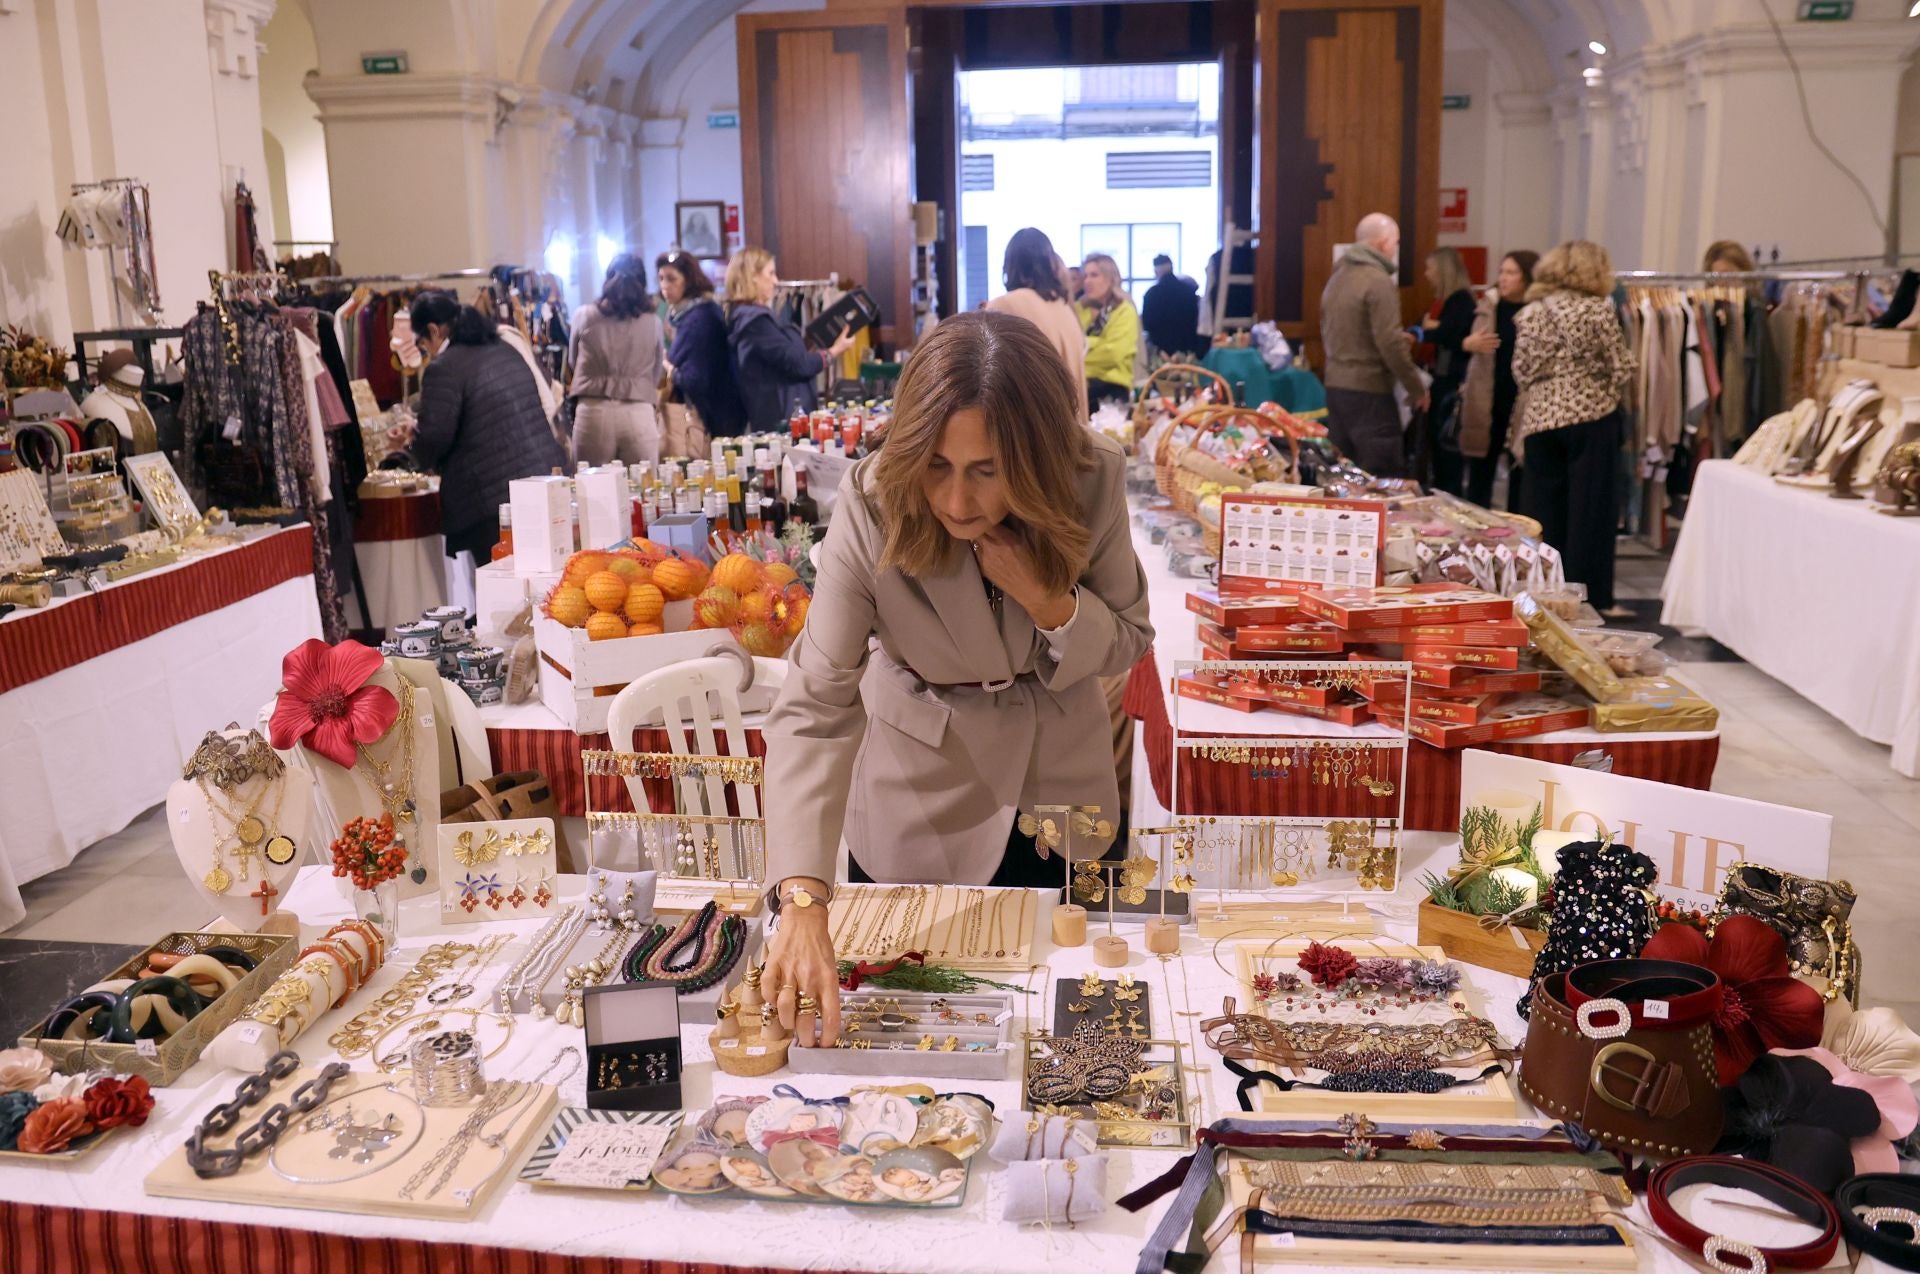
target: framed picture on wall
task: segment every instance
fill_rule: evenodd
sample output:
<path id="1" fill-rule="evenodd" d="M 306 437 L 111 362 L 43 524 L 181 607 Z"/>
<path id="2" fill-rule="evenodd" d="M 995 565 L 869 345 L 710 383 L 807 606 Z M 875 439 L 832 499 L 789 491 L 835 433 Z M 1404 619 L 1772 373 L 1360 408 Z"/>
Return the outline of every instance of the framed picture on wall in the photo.
<path id="1" fill-rule="evenodd" d="M 684 201 L 675 203 L 676 237 L 682 250 L 697 259 L 710 259 L 725 255 L 725 209 L 723 201 Z"/>

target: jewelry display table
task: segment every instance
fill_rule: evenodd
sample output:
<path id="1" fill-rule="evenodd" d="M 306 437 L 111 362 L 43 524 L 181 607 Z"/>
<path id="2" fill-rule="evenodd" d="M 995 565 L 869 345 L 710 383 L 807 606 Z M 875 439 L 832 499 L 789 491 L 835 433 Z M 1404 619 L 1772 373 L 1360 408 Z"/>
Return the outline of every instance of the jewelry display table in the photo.
<path id="1" fill-rule="evenodd" d="M 1863 738 L 1891 746 L 1890 766 L 1904 776 L 1920 778 L 1920 658 L 1911 639 L 1920 621 L 1920 521 L 1876 514 L 1863 501 L 1832 500 L 1825 492 L 1794 488 L 1729 461 L 1709 461 L 1698 466 L 1683 527 L 1663 587 L 1663 622 L 1682 631 L 1707 634 L 1824 710 Z"/>
<path id="2" fill-rule="evenodd" d="M 1180 761 L 1179 804 L 1172 802 L 1172 665 L 1203 657 L 1185 595 L 1205 582 L 1174 576 L 1166 566 L 1165 551 L 1136 523 L 1133 536 L 1149 585 L 1155 644 L 1130 672 L 1124 710 L 1142 723 L 1137 740 L 1159 806 L 1183 813 L 1352 817 L 1378 811 L 1363 789 L 1315 785 L 1296 769 L 1289 777 L 1253 779 L 1248 766 L 1208 760 L 1192 747 Z M 1721 743 L 1719 733 L 1602 733 L 1583 728 L 1479 746 L 1487 750 L 1569 765 L 1579 753 L 1598 748 L 1613 757 L 1613 773 L 1701 789 L 1709 788 Z M 1248 713 L 1190 700 L 1179 707 L 1183 735 L 1229 737 L 1284 734 L 1292 737 L 1338 739 L 1392 734 L 1381 724 L 1348 727 L 1291 714 Z M 1410 829 L 1449 830 L 1458 820 L 1461 749 L 1438 749 L 1417 741 L 1409 743 L 1405 824 Z M 1920 736 L 1920 710 L 1916 710 L 1915 733 Z"/>
<path id="3" fill-rule="evenodd" d="M 301 525 L 271 532 L 247 544 L 191 558 L 37 610 L 17 610 L 0 621 L 0 802 L 8 817 L 0 827 L 0 930 L 18 923 L 25 913 L 18 886 L 68 864 L 86 847 L 121 829 L 160 800 L 211 723 L 251 720 L 280 684 L 282 658 L 288 650 L 322 631 L 312 575 L 309 527 Z"/>
<path id="4" fill-rule="evenodd" d="M 353 532 L 355 553 L 371 611 L 370 625 L 383 629 L 419 618 L 425 611 L 448 603 L 448 570 L 437 478 L 429 477 L 430 490 L 402 492 L 393 487 L 371 482 L 361 484 Z"/>
<path id="5" fill-rule="evenodd" d="M 469 1222 L 452 1222 L 148 1197 L 142 1183 L 213 1106 L 228 1099 L 241 1075 L 201 1060 L 172 1087 L 156 1090 L 156 1106 L 145 1128 L 127 1130 L 71 1164 L 0 1160 L 0 1221 L 14 1268 L 51 1271 L 111 1269 L 137 1257 L 141 1268 L 167 1272 L 205 1269 L 211 1252 L 220 1270 L 416 1268 L 459 1271 L 563 1271 L 577 1258 L 595 1258 L 609 1274 L 674 1274 L 736 1269 L 848 1270 L 999 1274 L 1007 1270 L 1125 1271 L 1134 1269 L 1145 1238 L 1173 1196 L 1132 1215 L 1115 1207 L 1074 1227 L 1019 1227 L 999 1220 L 1009 1173 L 984 1158 L 977 1159 L 962 1208 L 930 1214 L 735 1199 L 719 1203 L 668 1196 L 534 1188 L 515 1180 L 496 1192 Z M 1149 989 L 1154 1034 L 1183 1043 L 1196 1124 L 1235 1114 L 1234 1078 L 1202 1040 L 1198 1024 L 1235 993 L 1234 955 L 1187 927 L 1178 956 L 1153 957 L 1134 950 L 1125 969 Z M 402 976 L 435 940 L 477 941 L 506 930 L 514 939 L 479 976 L 479 991 L 487 994 L 526 949 L 538 920 L 439 927 L 433 897 L 403 904 L 399 951 L 345 1008 L 325 1015 L 293 1045 L 308 1066 L 334 1060 L 326 1036 Z M 706 1042 L 711 1018 L 701 1013 L 683 1029 L 683 1100 L 689 1110 L 704 1108 L 715 1096 L 766 1094 L 785 1083 L 812 1097 L 841 1094 L 857 1083 L 915 1082 L 909 1053 L 898 1076 L 851 1078 L 780 1071 L 759 1079 L 717 1073 Z M 1018 996 L 1013 1035 L 1051 1023 L 1054 978 L 1076 979 L 1094 966 L 1088 948 L 1056 949 L 1049 943 L 1050 905 L 1043 899 L 1035 917 L 1035 968 L 1004 979 L 1037 992 Z M 521 1015 L 486 1073 L 493 1078 L 532 1078 L 566 1043 L 581 1044 L 581 1030 Z M 1418 874 L 1454 861 L 1443 836 L 1412 837 L 1402 891 L 1376 901 L 1375 926 L 1383 937 L 1412 940 Z M 311 931 L 352 913 L 344 882 L 309 866 L 288 891 L 286 905 Z M 1109 1150 L 1108 1203 L 1175 1166 L 1179 1150 Z M 1521 981 L 1463 964 L 1496 1024 L 1518 1041 L 1521 1024 L 1512 1009 Z M 966 1089 L 991 1099 L 1002 1119 L 1022 1117 L 1011 1057 L 1003 1081 L 932 1081 L 935 1090 Z M 1678 1272 L 1693 1268 L 1673 1251 L 1636 1233 L 1641 1270 Z M 586 1075 L 576 1072 L 559 1085 L 562 1105 L 582 1105 Z M 580 903 L 587 881 L 570 875 L 559 882 L 562 901 Z M 1730 1213 L 1751 1231 L 1774 1224 L 1766 1218 Z M 1231 1268 L 1232 1244 L 1210 1268 Z M 1194 895 L 1202 915 L 1212 894 Z"/>

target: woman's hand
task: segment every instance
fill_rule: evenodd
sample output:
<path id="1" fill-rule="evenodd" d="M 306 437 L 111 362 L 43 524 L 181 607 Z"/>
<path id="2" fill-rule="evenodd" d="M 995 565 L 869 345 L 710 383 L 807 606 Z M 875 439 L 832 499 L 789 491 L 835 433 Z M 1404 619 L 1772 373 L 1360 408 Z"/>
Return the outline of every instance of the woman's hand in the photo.
<path id="1" fill-rule="evenodd" d="M 823 358 L 836 359 L 854 344 L 854 335 L 850 332 L 843 332 L 833 343 L 831 347 L 824 353 Z"/>
<path id="2" fill-rule="evenodd" d="M 1469 335 L 1462 340 L 1462 348 L 1469 353 L 1479 354 L 1496 352 L 1501 344 L 1497 333 L 1489 331 Z"/>
<path id="3" fill-rule="evenodd" d="M 795 1033 L 796 1043 L 803 1047 L 833 1047 L 837 1040 L 841 1021 L 837 965 L 828 923 L 828 907 L 817 903 L 804 908 L 788 905 L 782 908 L 762 976 L 762 994 L 776 1005 L 782 1027 Z M 810 996 L 818 1006 L 816 1014 L 798 1013 L 798 996 Z"/>
<path id="4" fill-rule="evenodd" d="M 1072 594 L 1050 594 L 1036 576 L 1029 555 L 1014 532 L 1002 525 L 992 528 L 972 542 L 977 563 L 983 576 L 1024 608 L 1040 629 L 1052 630 L 1069 621 L 1075 611 Z"/>

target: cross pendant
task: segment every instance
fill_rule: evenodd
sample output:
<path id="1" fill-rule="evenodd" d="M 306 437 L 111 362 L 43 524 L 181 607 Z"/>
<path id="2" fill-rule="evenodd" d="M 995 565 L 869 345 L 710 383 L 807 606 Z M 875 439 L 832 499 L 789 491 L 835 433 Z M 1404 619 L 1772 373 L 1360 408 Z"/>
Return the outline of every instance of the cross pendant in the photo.
<path id="1" fill-rule="evenodd" d="M 270 915 L 270 899 L 280 892 L 263 876 L 256 889 L 250 893 L 248 897 L 259 898 L 261 905 L 261 913 L 263 917 Z"/>
<path id="2" fill-rule="evenodd" d="M 255 845 L 242 842 L 237 844 L 228 851 L 237 868 L 237 878 L 241 881 L 250 880 L 250 859 L 259 853 Z"/>

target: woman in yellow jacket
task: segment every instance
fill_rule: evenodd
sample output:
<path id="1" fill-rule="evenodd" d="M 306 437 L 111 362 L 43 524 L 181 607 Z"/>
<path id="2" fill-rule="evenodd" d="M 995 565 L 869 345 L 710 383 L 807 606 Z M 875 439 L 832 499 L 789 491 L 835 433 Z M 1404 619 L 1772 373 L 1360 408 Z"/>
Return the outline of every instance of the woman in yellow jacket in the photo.
<path id="1" fill-rule="evenodd" d="M 1104 400 L 1129 401 L 1134 385 L 1134 369 L 1139 344 L 1140 324 L 1137 308 L 1124 291 L 1118 265 L 1110 255 L 1098 253 L 1087 256 L 1083 265 L 1085 286 L 1082 302 L 1076 309 L 1087 338 L 1085 369 L 1089 406 L 1096 409 Z"/>

